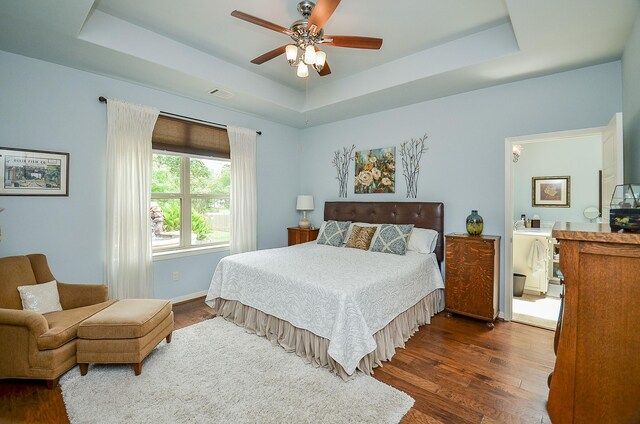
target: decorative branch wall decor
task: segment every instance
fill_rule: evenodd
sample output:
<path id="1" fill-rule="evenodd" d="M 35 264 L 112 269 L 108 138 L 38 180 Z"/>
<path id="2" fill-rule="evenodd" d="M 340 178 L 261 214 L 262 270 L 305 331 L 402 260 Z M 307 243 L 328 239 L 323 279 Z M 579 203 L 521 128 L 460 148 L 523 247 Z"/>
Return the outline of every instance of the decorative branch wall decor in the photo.
<path id="1" fill-rule="evenodd" d="M 355 148 L 355 144 L 350 147 L 352 148 L 343 147 L 342 151 L 338 150 L 334 152 L 334 158 L 332 162 L 336 169 L 337 173 L 337 179 L 339 183 L 339 197 L 343 198 L 347 198 L 347 186 L 348 172 L 350 163 L 353 159 L 353 152 Z"/>
<path id="2" fill-rule="evenodd" d="M 407 187 L 407 198 L 417 198 L 417 186 L 420 167 L 420 161 L 423 154 L 428 148 L 424 145 L 428 136 L 425 133 L 422 137 L 413 139 L 412 137 L 410 141 L 405 141 L 400 144 L 400 154 L 403 165 L 403 174 L 405 178 Z"/>

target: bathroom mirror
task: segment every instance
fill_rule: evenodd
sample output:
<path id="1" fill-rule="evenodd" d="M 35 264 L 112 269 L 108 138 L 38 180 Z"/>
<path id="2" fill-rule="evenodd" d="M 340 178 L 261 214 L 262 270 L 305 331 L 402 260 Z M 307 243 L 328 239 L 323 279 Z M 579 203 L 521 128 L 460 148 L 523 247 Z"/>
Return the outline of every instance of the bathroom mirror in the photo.
<path id="1" fill-rule="evenodd" d="M 600 214 L 599 210 L 595 207 L 591 206 L 589 207 L 588 207 L 583 211 L 583 215 L 592 222 L 597 218 Z"/>

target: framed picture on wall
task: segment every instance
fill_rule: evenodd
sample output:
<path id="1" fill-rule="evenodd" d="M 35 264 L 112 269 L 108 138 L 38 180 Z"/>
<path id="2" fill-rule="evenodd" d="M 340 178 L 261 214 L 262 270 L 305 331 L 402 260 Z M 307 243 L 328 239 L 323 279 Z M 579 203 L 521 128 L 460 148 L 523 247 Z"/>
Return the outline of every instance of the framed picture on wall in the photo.
<path id="1" fill-rule="evenodd" d="M 69 154 L 66 153 L 32 150 L 4 147 L 0 147 L 0 196 L 68 196 Z"/>
<path id="2" fill-rule="evenodd" d="M 355 153 L 355 175 L 354 194 L 375 193 L 395 193 L 395 147 L 389 147 L 387 148 L 380 148 L 361 151 Z"/>
<path id="3" fill-rule="evenodd" d="M 547 176 L 543 177 L 532 177 L 532 207 L 570 207 L 570 176 Z"/>

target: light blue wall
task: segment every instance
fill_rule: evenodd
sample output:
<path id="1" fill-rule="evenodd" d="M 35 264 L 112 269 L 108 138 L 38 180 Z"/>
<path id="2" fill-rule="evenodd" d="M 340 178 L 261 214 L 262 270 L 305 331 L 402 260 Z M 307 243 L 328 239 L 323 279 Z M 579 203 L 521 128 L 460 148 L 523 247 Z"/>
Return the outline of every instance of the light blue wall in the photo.
<path id="1" fill-rule="evenodd" d="M 262 130 L 258 149 L 259 248 L 286 245 L 286 227 L 296 223 L 295 196 L 300 193 L 314 194 L 317 207 L 310 217 L 315 224 L 321 221 L 324 200 L 338 200 L 335 171 L 331 164 L 334 150 L 355 143 L 358 149 L 394 146 L 411 137 L 429 133 L 428 150 L 423 159 L 418 191 L 420 200 L 444 201 L 446 211 L 445 232 L 464 231 L 464 221 L 471 209 L 478 209 L 485 219 L 485 233 L 503 235 L 504 211 L 504 138 L 604 125 L 622 108 L 621 64 L 616 62 L 494 87 L 307 129 L 298 130 L 241 113 L 209 105 L 137 85 L 7 53 L 0 52 L 0 124 L 2 139 L 0 145 L 70 152 L 70 194 L 69 198 L 23 197 L 0 197 L 0 206 L 7 209 L 0 215 L 3 237 L 0 247 L 0 256 L 40 251 L 47 254 L 58 279 L 74 282 L 97 282 L 104 281 L 106 109 L 96 100 L 99 95 L 155 106 L 159 109 L 207 120 L 229 123 Z M 155 297 L 173 298 L 207 289 L 214 268 L 222 254 L 208 254 L 193 257 L 159 261 L 154 264 Z M 349 177 L 349 200 L 405 200 L 405 185 L 402 175 L 397 174 L 397 193 L 384 195 L 354 195 L 352 170 Z M 174 270 L 182 275 L 178 284 L 170 280 Z"/>
<path id="2" fill-rule="evenodd" d="M 625 182 L 640 183 L 640 13 L 636 19 L 631 35 L 626 44 L 622 60 L 623 90 L 623 109 L 624 141 Z"/>
<path id="3" fill-rule="evenodd" d="M 542 221 L 556 221 L 589 222 L 582 213 L 587 206 L 598 206 L 599 188 L 599 176 L 598 172 L 602 167 L 602 147 L 601 136 L 595 135 L 562 140 L 557 140 L 524 144 L 522 153 L 517 163 L 513 164 L 512 170 L 514 193 L 514 220 L 519 219 L 521 214 L 526 214 L 529 219 L 536 213 Z M 570 208 L 544 207 L 532 207 L 532 177 L 543 176 L 570 176 Z"/>
<path id="4" fill-rule="evenodd" d="M 614 114 L 622 109 L 620 61 L 493 87 L 307 129 L 302 132 L 302 160 L 300 166 L 301 190 L 314 195 L 318 206 L 327 200 L 338 200 L 338 187 L 331 161 L 335 150 L 355 143 L 358 150 L 379 147 L 398 146 L 401 141 L 429 133 L 429 149 L 423 158 L 418 188 L 418 201 L 441 201 L 445 203 L 445 232 L 465 232 L 465 219 L 472 209 L 477 209 L 484 218 L 485 233 L 503 236 L 501 257 L 504 258 L 505 138 L 519 136 L 606 125 Z M 405 200 L 406 187 L 402 175 L 397 174 L 397 189 L 395 194 L 353 195 L 353 163 L 350 169 L 348 201 L 368 201 Z M 310 217 L 315 222 L 322 220 L 322 209 L 317 207 Z M 502 310 L 504 303 L 504 268 L 502 268 L 501 297 Z"/>
<path id="5" fill-rule="evenodd" d="M 285 246 L 287 241 L 286 227 L 296 223 L 298 218 L 294 205 L 299 186 L 297 166 L 291 166 L 299 160 L 296 146 L 299 130 L 242 113 L 213 106 L 138 85 L 0 51 L 0 146 L 68 152 L 70 156 L 70 178 L 69 197 L 61 198 L 39 197 L 0 197 L 0 207 L 6 208 L 0 215 L 3 237 L 0 243 L 0 256 L 18 255 L 42 251 L 48 256 L 54 275 L 62 281 L 91 283 L 104 281 L 105 258 L 106 108 L 96 99 L 101 95 L 134 103 L 151 105 L 163 110 L 196 118 L 254 128 L 264 132 L 258 139 L 258 248 Z M 214 253 L 154 262 L 154 296 L 160 298 L 174 298 L 207 289 L 215 266 L 223 254 Z M 180 272 L 180 281 L 175 283 L 170 280 L 173 271 Z"/>

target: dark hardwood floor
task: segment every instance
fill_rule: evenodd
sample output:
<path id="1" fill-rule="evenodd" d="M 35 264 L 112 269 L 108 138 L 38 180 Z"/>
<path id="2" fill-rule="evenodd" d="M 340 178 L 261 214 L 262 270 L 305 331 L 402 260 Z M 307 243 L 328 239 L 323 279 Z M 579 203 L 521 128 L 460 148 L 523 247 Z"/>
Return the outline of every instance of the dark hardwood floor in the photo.
<path id="1" fill-rule="evenodd" d="M 554 365 L 553 332 L 516 323 L 498 322 L 493 330 L 488 329 L 483 322 L 457 316 L 450 318 L 440 314 L 432 319 L 431 325 L 423 326 L 407 343 L 406 349 L 399 349 L 393 359 L 375 370 L 374 377 L 411 395 L 416 401 L 414 406 L 404 418 L 401 423 L 483 423 L 550 423 L 546 408 L 547 389 L 546 380 Z M 0 380 L 0 423 L 68 423 L 60 388 L 48 390 L 42 381 Z M 213 310 L 204 305 L 202 298 L 174 306 L 176 330 L 213 317 Z"/>

